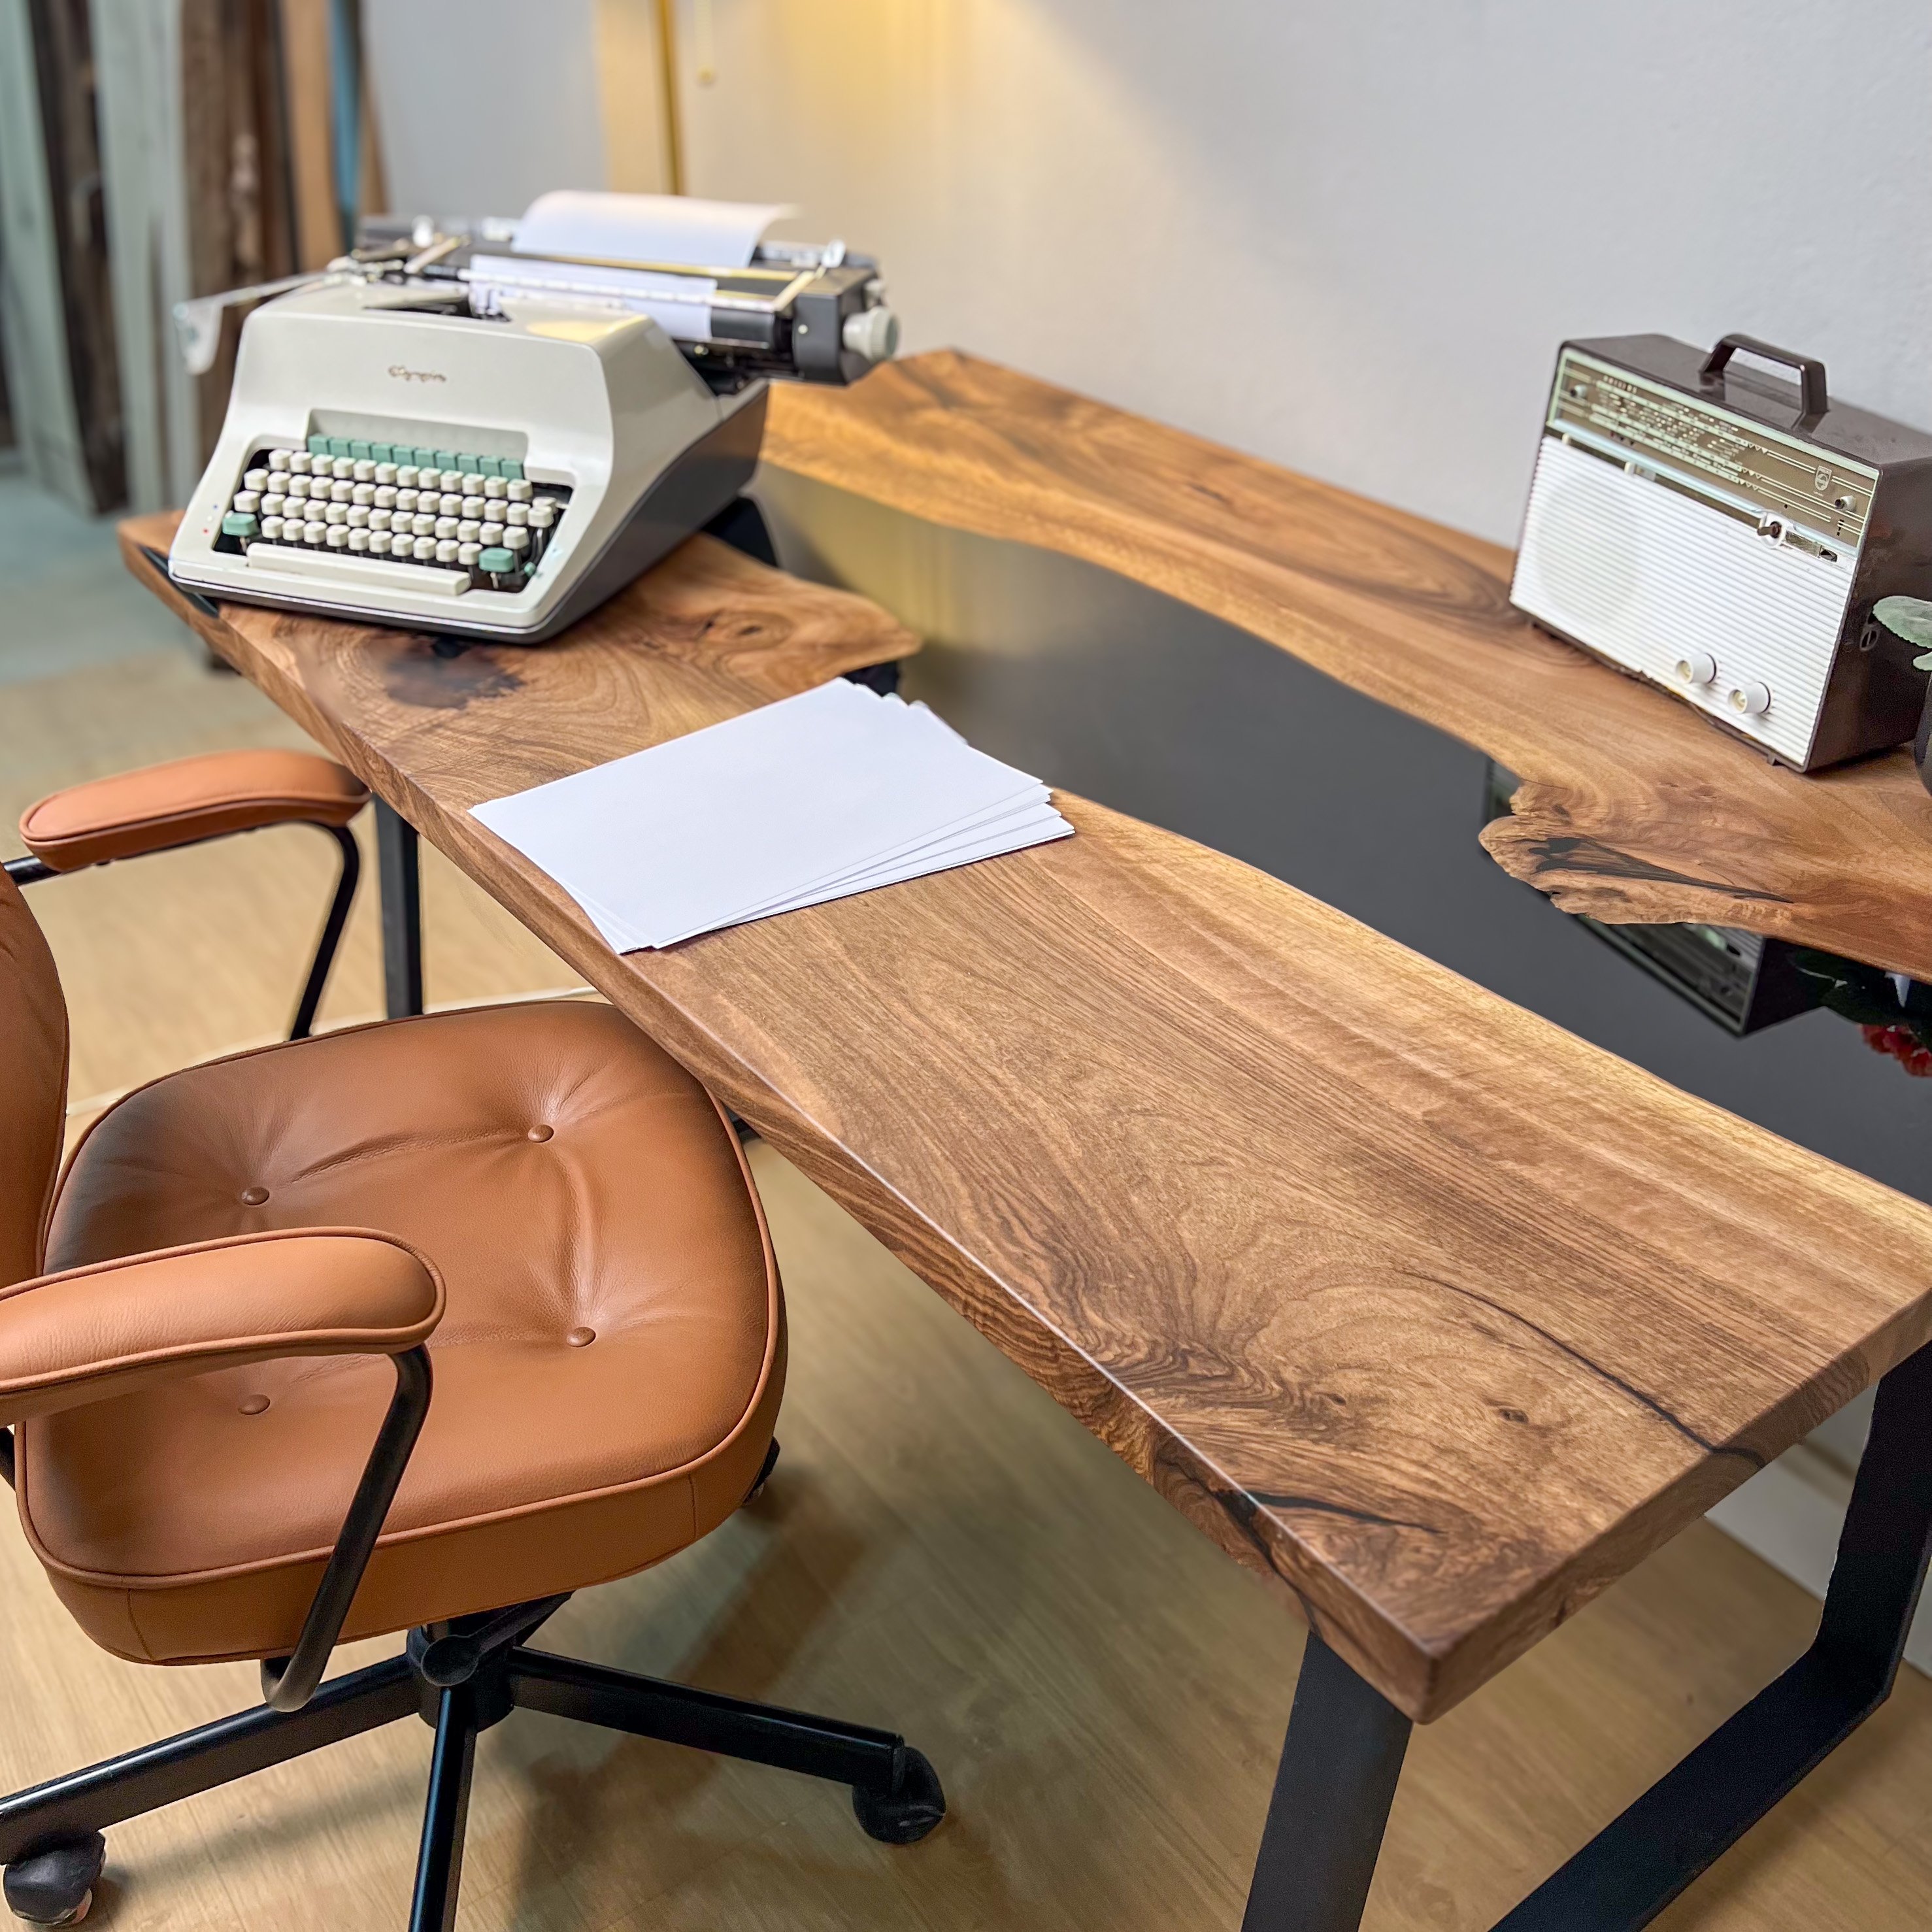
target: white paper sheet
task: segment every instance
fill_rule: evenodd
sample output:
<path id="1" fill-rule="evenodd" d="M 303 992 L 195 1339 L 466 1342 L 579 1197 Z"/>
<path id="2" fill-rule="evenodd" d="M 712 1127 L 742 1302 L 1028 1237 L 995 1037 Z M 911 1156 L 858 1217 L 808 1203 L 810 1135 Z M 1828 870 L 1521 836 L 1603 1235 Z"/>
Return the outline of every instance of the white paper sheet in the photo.
<path id="1" fill-rule="evenodd" d="M 746 923 L 750 917 L 764 918 L 913 879 L 1072 836 L 1074 826 L 1050 806 L 1012 821 L 998 836 L 982 835 L 921 853 L 917 856 L 812 890 L 730 922 Z"/>
<path id="2" fill-rule="evenodd" d="M 476 818 L 557 880 L 617 951 L 673 944 L 700 933 L 869 890 L 1070 834 L 1040 782 L 976 751 L 928 711 L 838 679 L 797 696 L 557 782 L 475 807 Z"/>
<path id="3" fill-rule="evenodd" d="M 784 906 L 809 902 L 811 893 L 832 885 L 843 885 L 856 877 L 893 874 L 909 862 L 916 866 L 935 854 L 1002 841 L 1016 826 L 1037 823 L 1041 812 L 1055 814 L 1042 786 L 1012 802 L 952 824 L 932 829 L 864 861 L 860 867 L 837 866 L 802 881 L 776 899 L 749 903 L 731 908 L 734 920 L 764 916 Z"/>
<path id="4" fill-rule="evenodd" d="M 704 341 L 711 337 L 710 305 L 717 284 L 710 278 L 626 269 L 590 270 L 568 264 L 514 256 L 478 254 L 470 260 L 472 300 L 487 304 L 491 297 L 538 296 L 591 303 L 608 308 L 650 316 L 674 340 Z"/>
<path id="5" fill-rule="evenodd" d="M 518 225 L 515 248 L 522 254 L 586 256 L 622 262 L 664 262 L 710 268 L 746 266 L 767 228 L 776 220 L 797 212 L 792 205 L 722 202 L 688 196 L 560 190 L 543 195 L 530 206 Z"/>
<path id="6" fill-rule="evenodd" d="M 952 740 L 949 754 L 903 706 L 843 680 L 582 774 L 478 810 L 478 815 L 577 893 L 579 888 L 656 944 L 667 944 L 898 852 L 926 835 L 949 832 L 1036 788 L 1036 782 Z"/>
<path id="7" fill-rule="evenodd" d="M 715 931 L 833 901 L 1072 836 L 1074 827 L 1049 806 L 1004 823 L 1006 827 L 997 838 L 982 836 L 922 853 L 917 857 L 813 888 L 790 898 L 719 921 L 703 930 Z M 653 943 L 608 910 L 587 900 L 580 902 L 602 935 L 616 952 L 646 949 Z"/>

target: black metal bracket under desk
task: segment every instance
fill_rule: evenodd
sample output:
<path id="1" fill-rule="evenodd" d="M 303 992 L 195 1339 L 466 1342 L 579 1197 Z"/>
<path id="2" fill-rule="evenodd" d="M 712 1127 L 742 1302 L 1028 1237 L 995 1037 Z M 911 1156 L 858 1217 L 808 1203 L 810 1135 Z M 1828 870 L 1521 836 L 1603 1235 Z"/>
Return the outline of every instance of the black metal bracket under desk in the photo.
<path id="1" fill-rule="evenodd" d="M 418 836 L 414 827 L 380 797 L 375 802 L 386 1014 L 391 1019 L 420 1014 L 424 1011 L 424 980 Z"/>
<path id="2" fill-rule="evenodd" d="M 1501 1921 L 1493 1932 L 1634 1932 L 1648 1924 L 1870 1715 L 1890 1695 L 1932 1552 L 1932 1346 L 1925 1347 L 1882 1378 L 1816 1638 L 1802 1658 L 1707 1738 Z M 1357 1932 L 1412 1727 L 1408 1719 L 1312 1633 L 1308 1640 L 1242 1932 Z"/>

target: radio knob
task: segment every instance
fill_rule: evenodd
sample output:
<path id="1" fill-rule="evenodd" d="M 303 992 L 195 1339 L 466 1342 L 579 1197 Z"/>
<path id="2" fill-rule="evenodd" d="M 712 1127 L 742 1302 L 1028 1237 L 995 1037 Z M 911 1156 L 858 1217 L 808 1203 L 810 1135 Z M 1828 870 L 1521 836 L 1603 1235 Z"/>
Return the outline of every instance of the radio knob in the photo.
<path id="1" fill-rule="evenodd" d="M 1707 686 L 1715 681 L 1718 670 L 1714 658 L 1708 653 L 1695 652 L 1679 658 L 1675 667 L 1676 674 L 1683 682 L 1693 686 Z"/>
<path id="2" fill-rule="evenodd" d="M 1759 716 L 1768 710 L 1771 702 L 1771 694 L 1767 687 L 1760 682 L 1748 682 L 1732 687 L 1728 694 L 1728 703 L 1733 710 L 1748 716 Z"/>

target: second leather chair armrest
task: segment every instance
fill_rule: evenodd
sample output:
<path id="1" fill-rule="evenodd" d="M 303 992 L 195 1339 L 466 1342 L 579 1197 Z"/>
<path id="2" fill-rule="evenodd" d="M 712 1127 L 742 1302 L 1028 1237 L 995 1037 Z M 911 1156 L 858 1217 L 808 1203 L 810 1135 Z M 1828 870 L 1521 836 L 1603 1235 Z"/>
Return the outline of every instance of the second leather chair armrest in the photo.
<path id="1" fill-rule="evenodd" d="M 21 1282 L 0 1292 L 0 1424 L 8 1424 L 116 1396 L 158 1380 L 292 1355 L 398 1354 L 424 1342 L 443 1313 L 444 1288 L 434 1264 L 398 1239 L 373 1231 L 342 1228 L 272 1232 L 127 1257 Z"/>
<path id="2" fill-rule="evenodd" d="M 20 836 L 34 856 L 52 870 L 64 872 L 277 824 L 300 820 L 337 826 L 348 823 L 368 800 L 368 789 L 346 768 L 314 753 L 273 749 L 223 752 L 179 760 L 66 788 L 31 806 L 20 820 Z"/>

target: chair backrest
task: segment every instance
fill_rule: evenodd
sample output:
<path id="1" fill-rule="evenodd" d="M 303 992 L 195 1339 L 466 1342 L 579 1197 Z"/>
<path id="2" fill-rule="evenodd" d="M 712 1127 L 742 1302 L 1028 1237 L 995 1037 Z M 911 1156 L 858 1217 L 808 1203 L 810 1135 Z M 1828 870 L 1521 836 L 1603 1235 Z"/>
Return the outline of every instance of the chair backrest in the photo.
<path id="1" fill-rule="evenodd" d="M 45 1222 L 62 1148 L 68 1064 L 68 1016 L 52 953 L 13 880 L 0 872 L 0 1287 L 32 1276 L 40 1270 Z"/>

